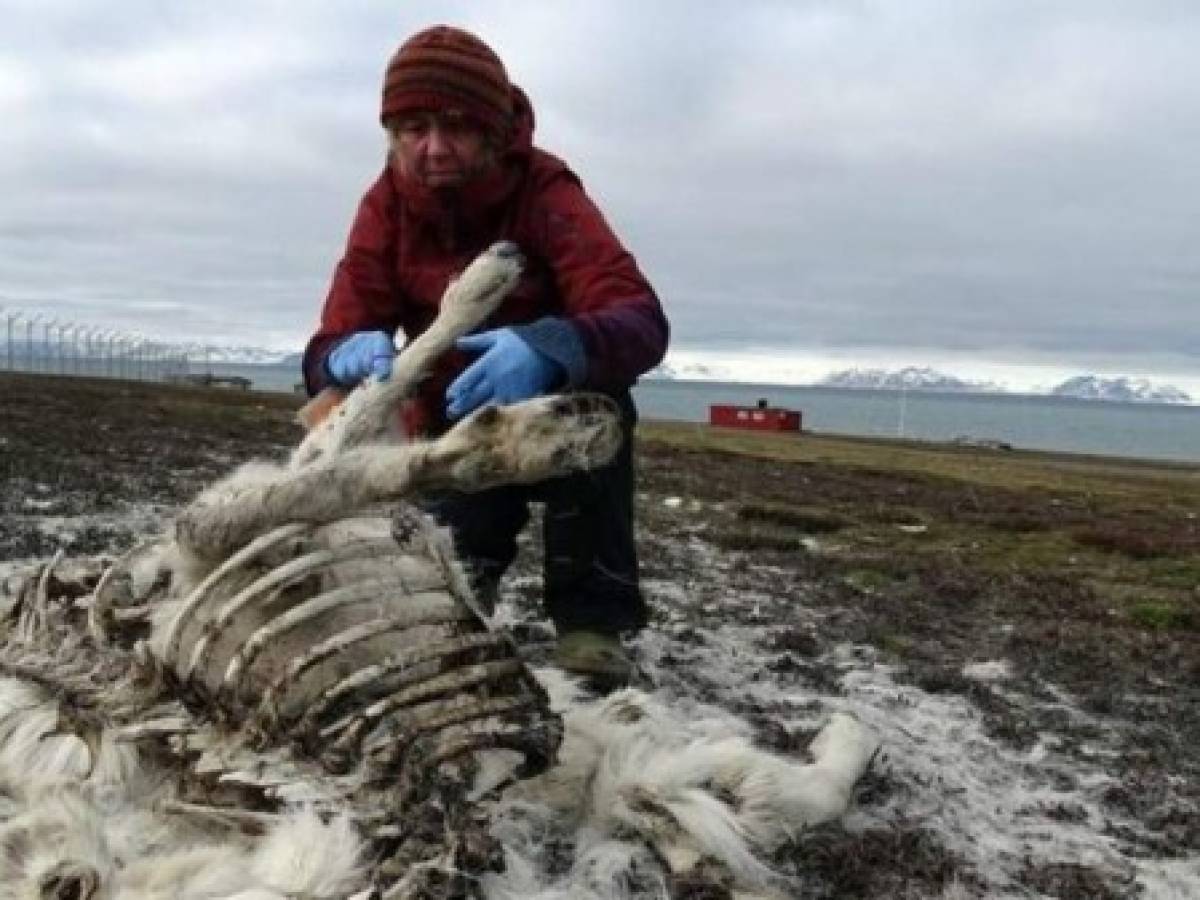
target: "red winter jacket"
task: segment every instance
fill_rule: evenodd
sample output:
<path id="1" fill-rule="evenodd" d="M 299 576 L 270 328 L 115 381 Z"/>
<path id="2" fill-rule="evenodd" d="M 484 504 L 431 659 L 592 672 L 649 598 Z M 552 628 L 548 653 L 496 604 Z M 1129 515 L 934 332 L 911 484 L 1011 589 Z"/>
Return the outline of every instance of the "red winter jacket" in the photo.
<path id="1" fill-rule="evenodd" d="M 612 391 L 627 389 L 642 374 L 662 361 L 668 337 L 668 324 L 652 288 L 583 189 L 578 177 L 560 160 L 532 145 L 533 114 L 523 94 L 517 89 L 518 129 L 495 174 L 463 188 L 454 206 L 446 206 L 437 196 L 387 166 L 362 200 L 322 312 L 319 329 L 307 345 L 303 365 L 308 392 L 313 395 L 329 383 L 323 362 L 330 349 L 351 332 L 379 329 L 412 338 L 430 325 L 447 285 L 475 256 L 498 239 L 513 240 L 528 261 L 518 286 L 483 327 L 528 323 L 547 317 L 559 317 L 572 326 L 583 348 L 583 367 L 567 367 L 570 386 Z M 444 388 L 469 360 L 456 350 L 446 357 L 421 393 L 427 423 L 435 427 L 445 424 L 442 414 Z"/>

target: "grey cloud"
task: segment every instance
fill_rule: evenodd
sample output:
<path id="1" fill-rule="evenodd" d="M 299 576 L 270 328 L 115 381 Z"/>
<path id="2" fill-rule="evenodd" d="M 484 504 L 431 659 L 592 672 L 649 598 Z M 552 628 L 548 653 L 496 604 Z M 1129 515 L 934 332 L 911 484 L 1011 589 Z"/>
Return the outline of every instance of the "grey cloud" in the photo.
<path id="1" fill-rule="evenodd" d="M 9 124 L 0 161 L 0 294 L 59 304 L 61 313 L 167 335 L 176 329 L 251 344 L 256 333 L 295 348 L 310 329 L 359 195 L 378 169 L 383 151 L 375 115 L 382 61 L 405 33 L 434 21 L 457 21 L 488 36 L 535 99 L 542 144 L 570 159 L 663 295 L 678 346 L 812 348 L 939 349 L 1020 359 L 1104 359 L 1133 371 L 1151 364 L 1179 369 L 1194 359 L 1199 273 L 1194 251 L 1200 157 L 1200 8 L 1185 2 L 832 2 L 472 4 L 303 4 L 17 3 L 0 38 L 0 112 Z"/>

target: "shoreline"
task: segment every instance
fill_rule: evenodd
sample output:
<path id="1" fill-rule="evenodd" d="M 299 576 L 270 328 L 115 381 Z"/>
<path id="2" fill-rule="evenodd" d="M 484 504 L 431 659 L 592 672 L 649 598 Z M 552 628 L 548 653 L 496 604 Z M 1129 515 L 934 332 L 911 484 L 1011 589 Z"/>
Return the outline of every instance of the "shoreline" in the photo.
<path id="1" fill-rule="evenodd" d="M 867 446 L 980 456 L 992 460 L 1006 458 L 1151 469 L 1200 474 L 1200 460 L 1115 454 L 1084 451 L 1035 448 L 1012 444 L 1006 447 L 987 446 L 991 439 L 981 435 L 966 435 L 952 439 L 925 438 L 908 435 L 864 434 L 803 428 L 798 434 L 756 432 L 713 426 L 706 422 L 692 419 L 662 417 L 642 412 L 639 418 L 639 426 L 692 430 L 701 433 L 727 434 L 735 444 L 741 438 L 789 441 L 801 439 Z M 0 386 L 5 379 L 42 381 L 46 384 L 110 386 L 115 390 L 178 391 L 217 398 L 228 398 L 233 405 L 240 405 L 238 397 L 247 402 L 269 402 L 282 408 L 299 409 L 308 398 L 303 392 L 250 387 L 246 389 L 220 386 L 201 386 L 160 381 L 0 370 Z M 1170 404 L 1127 403 L 1078 399 L 1067 402 L 1088 406 L 1102 404 L 1124 408 L 1158 406 L 1185 409 L 1191 408 Z M 820 388 L 854 393 L 899 394 L 896 390 L 867 392 L 846 388 Z M 674 382 L 659 379 L 656 383 L 676 383 L 689 387 L 710 382 Z"/>

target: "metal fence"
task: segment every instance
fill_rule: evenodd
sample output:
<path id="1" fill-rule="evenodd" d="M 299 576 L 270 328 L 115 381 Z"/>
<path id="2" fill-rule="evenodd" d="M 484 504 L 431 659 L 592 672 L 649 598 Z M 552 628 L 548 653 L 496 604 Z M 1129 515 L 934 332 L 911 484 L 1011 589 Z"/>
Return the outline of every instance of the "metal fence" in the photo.
<path id="1" fill-rule="evenodd" d="M 150 340 L 140 335 L 85 325 L 0 306 L 0 368 L 10 371 L 143 380 L 165 380 L 187 374 L 189 370 L 188 355 L 179 346 Z"/>

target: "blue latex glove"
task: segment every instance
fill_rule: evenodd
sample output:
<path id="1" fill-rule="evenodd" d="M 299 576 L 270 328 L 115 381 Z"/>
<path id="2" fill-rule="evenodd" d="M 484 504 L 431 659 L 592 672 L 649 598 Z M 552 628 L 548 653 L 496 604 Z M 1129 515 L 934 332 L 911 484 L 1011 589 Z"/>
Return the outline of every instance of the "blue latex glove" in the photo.
<path id="1" fill-rule="evenodd" d="M 332 380 L 342 387 L 353 387 L 369 375 L 374 375 L 382 379 L 388 378 L 391 374 L 395 348 L 391 337 L 383 331 L 366 331 L 356 333 L 337 344 L 328 354 L 325 364 L 328 373 Z"/>
<path id="2" fill-rule="evenodd" d="M 563 379 L 565 373 L 559 364 L 530 345 L 511 328 L 506 327 L 463 337 L 456 341 L 456 346 L 465 352 L 482 354 L 451 383 L 446 392 L 447 416 L 456 419 L 489 402 L 504 405 L 542 395 Z"/>

